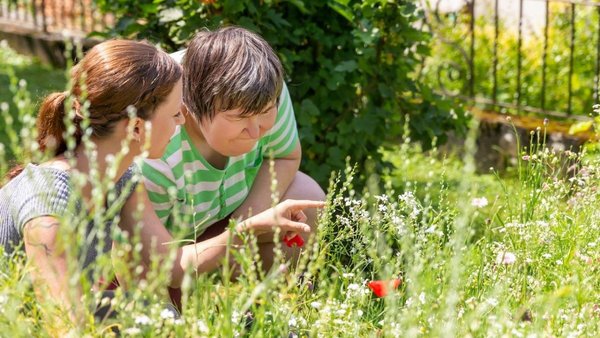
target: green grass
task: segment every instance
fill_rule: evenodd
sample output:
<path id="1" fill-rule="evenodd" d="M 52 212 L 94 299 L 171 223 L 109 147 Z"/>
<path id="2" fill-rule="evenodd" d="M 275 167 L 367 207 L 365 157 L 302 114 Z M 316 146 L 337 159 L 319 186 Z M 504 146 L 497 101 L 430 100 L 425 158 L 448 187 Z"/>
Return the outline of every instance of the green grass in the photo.
<path id="1" fill-rule="evenodd" d="M 0 103 L 4 102 L 9 104 L 9 111 L 15 120 L 14 130 L 20 130 L 22 125 L 21 120 L 18 116 L 19 111 L 32 115 L 36 115 L 37 109 L 42 99 L 48 94 L 55 91 L 64 91 L 67 82 L 64 70 L 58 69 L 54 69 L 49 66 L 43 64 L 33 57 L 24 56 L 17 53 L 8 46 L 5 41 L 0 43 Z M 8 144 L 8 136 L 5 129 L 6 125 L 5 119 L 2 119 L 4 123 L 0 123 L 0 143 L 4 144 Z M 8 148 L 10 158 L 16 156 Z M 24 105 L 22 110 L 17 109 L 17 105 Z M 32 105 L 27 101 L 31 101 Z"/>

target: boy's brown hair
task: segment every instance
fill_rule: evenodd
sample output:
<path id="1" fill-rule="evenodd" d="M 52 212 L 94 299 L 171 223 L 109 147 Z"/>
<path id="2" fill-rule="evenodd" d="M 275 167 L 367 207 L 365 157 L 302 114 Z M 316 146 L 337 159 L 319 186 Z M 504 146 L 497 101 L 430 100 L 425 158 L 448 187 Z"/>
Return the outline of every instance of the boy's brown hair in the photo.
<path id="1" fill-rule="evenodd" d="M 190 113 L 200 122 L 207 117 L 210 121 L 218 112 L 234 109 L 240 109 L 242 118 L 261 113 L 270 102 L 277 102 L 283 86 L 283 69 L 280 61 L 271 47 L 263 38 L 256 34 L 240 27 L 231 26 L 212 31 L 205 30 L 197 33 L 190 43 L 183 59 L 184 74 L 183 79 L 183 99 Z"/>

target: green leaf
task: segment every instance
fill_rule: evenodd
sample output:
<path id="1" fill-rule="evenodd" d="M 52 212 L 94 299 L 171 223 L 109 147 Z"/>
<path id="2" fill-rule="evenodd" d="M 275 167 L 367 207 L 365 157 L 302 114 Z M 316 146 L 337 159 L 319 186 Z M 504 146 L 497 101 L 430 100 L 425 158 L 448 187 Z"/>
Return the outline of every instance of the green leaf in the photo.
<path id="1" fill-rule="evenodd" d="M 337 65 L 334 69 L 335 71 L 340 72 L 351 72 L 357 69 L 358 67 L 358 65 L 356 61 L 352 60 L 347 60 L 349 61 L 344 61 Z"/>
<path id="2" fill-rule="evenodd" d="M 301 109 L 303 113 L 314 116 L 318 116 L 320 114 L 319 109 L 313 102 L 312 100 L 308 99 L 304 99 L 301 104 Z"/>
<path id="3" fill-rule="evenodd" d="M 176 21 L 180 20 L 183 16 L 183 12 L 181 9 L 177 8 L 168 8 L 159 12 L 158 16 L 159 18 L 159 23 L 164 23 Z"/>
<path id="4" fill-rule="evenodd" d="M 354 15 L 351 9 L 348 5 L 348 1 L 340 0 L 331 0 L 326 4 L 336 12 L 341 15 L 345 18 L 350 22 L 354 22 Z"/>
<path id="5" fill-rule="evenodd" d="M 303 14 L 309 14 L 309 11 L 307 10 L 305 5 L 303 1 L 299 0 L 287 0 L 287 2 L 288 2 L 295 6 Z"/>

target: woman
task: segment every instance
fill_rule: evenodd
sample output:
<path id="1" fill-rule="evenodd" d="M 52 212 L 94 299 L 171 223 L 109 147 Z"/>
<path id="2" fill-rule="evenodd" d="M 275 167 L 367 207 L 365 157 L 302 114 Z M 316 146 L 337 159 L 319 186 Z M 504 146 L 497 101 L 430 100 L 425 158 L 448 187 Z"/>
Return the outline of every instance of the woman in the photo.
<path id="1" fill-rule="evenodd" d="M 110 249 L 114 222 L 123 231 L 132 235 L 139 232 L 142 262 L 147 268 L 154 256 L 166 261 L 171 249 L 167 244 L 173 240 L 154 213 L 142 184 L 138 184 L 134 159 L 145 151 L 148 158 L 160 158 L 177 126 L 185 122 L 180 110 L 182 85 L 180 66 L 165 53 L 146 43 L 123 40 L 110 40 L 95 46 L 71 72 L 72 92 L 55 93 L 48 96 L 41 105 L 37 122 L 39 150 L 53 155 L 51 159 L 38 165 L 29 164 L 8 174 L 11 179 L 0 191 L 0 244 L 10 253 L 22 245 L 33 268 L 32 277 L 39 298 L 55 301 L 77 321 L 82 311 L 78 296 L 85 290 L 69 291 L 73 273 L 84 273 L 95 282 L 94 262 Z M 233 243 L 241 243 L 241 239 L 228 231 L 208 241 L 176 248 L 176 258 L 171 270 L 170 287 L 180 287 L 185 271 L 191 268 L 199 272 L 213 270 L 224 257 L 228 241 L 233 235 Z M 322 202 L 304 201 L 286 201 L 239 224 L 235 232 L 252 232 L 259 235 L 279 227 L 282 232 L 309 232 L 302 209 L 322 206 Z M 71 152 L 64 134 L 72 132 L 75 142 Z M 80 234 L 78 247 L 73 248 L 72 237 L 74 233 Z M 135 217 L 139 205 L 144 206 L 142 217 Z M 79 261 L 76 270 L 71 267 L 73 257 Z M 92 145 L 93 151 L 86 149 L 86 143 Z M 103 192 L 101 186 L 112 188 Z M 86 136 L 91 142 L 81 142 Z"/>

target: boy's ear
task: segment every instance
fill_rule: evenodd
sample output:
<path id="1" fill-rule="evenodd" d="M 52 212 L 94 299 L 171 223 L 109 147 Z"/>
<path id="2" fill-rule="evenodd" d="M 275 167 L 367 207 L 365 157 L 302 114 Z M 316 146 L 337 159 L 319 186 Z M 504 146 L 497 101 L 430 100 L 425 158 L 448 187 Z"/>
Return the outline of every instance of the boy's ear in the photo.
<path id="1" fill-rule="evenodd" d="M 198 120 L 194 114 L 192 113 L 184 102 L 182 102 L 181 105 L 181 112 L 186 119 L 186 120 L 190 119 L 193 121 L 198 122 Z"/>
<path id="2" fill-rule="evenodd" d="M 190 114 L 186 104 L 183 101 L 181 104 L 181 111 L 183 115 L 184 113 L 184 116 L 188 117 L 189 115 Z"/>

